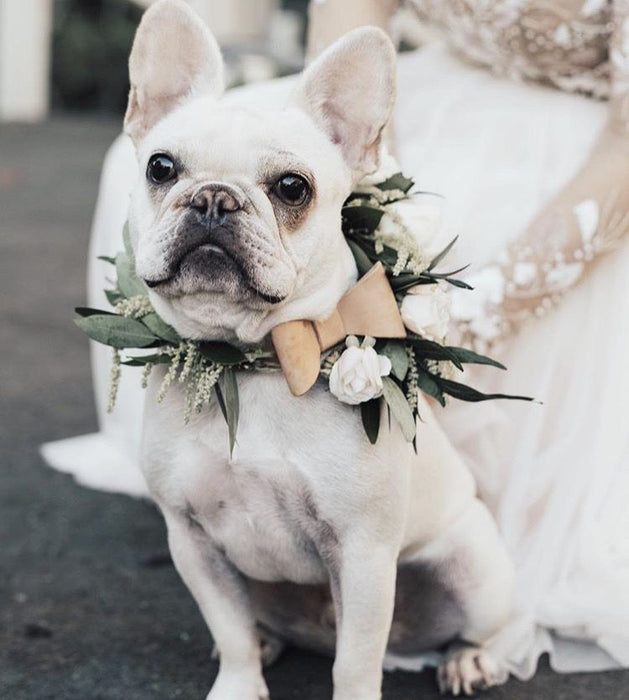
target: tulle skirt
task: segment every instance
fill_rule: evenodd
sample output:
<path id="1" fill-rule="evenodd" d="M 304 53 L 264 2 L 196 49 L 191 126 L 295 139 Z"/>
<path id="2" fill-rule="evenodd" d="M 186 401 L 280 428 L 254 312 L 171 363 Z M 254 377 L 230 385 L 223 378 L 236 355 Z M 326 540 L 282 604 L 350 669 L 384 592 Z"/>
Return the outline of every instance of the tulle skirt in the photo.
<path id="1" fill-rule="evenodd" d="M 485 388 L 534 395 L 541 403 L 450 404 L 439 416 L 476 477 L 480 493 L 493 512 L 518 570 L 518 612 L 508 627 L 491 644 L 508 669 L 522 679 L 533 675 L 539 654 L 549 651 L 554 668 L 561 671 L 593 670 L 629 665 L 629 424 L 626 398 L 629 394 L 629 244 L 600 261 L 595 270 L 553 311 L 525 328 L 504 351 L 508 373 L 477 373 L 473 379 Z M 605 123 L 606 105 L 539 86 L 512 83 L 461 63 L 438 44 L 400 57 L 395 133 L 398 159 L 422 189 L 446 196 L 443 242 L 459 234 L 458 259 L 478 267 L 526 227 L 528 222 L 579 168 Z M 53 467 L 73 473 L 81 483 L 97 488 L 143 496 L 147 491 L 137 464 L 143 396 L 137 371 L 124 368 L 117 409 L 105 415 L 110 355 L 106 347 L 93 346 L 94 385 L 102 432 L 45 445 L 42 452 Z M 107 269 L 94 256 L 114 254 L 121 246 L 121 230 L 137 169 L 131 144 L 122 136 L 112 147 L 105 162 L 90 251 L 88 293 L 90 305 L 104 307 Z M 294 78 L 233 91 L 228 98 L 234 102 L 285 100 Z"/>

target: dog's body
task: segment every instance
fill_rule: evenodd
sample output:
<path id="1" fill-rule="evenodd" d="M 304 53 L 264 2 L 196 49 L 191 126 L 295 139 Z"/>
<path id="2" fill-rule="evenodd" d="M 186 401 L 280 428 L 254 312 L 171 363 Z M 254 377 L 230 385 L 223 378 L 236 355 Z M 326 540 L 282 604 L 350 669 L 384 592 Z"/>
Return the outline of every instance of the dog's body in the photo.
<path id="1" fill-rule="evenodd" d="M 210 700 L 256 700 L 267 697 L 256 621 L 283 639 L 321 649 L 336 649 L 334 700 L 378 700 L 385 651 L 409 657 L 457 638 L 479 646 L 504 624 L 511 610 L 512 569 L 487 510 L 475 497 L 473 479 L 434 420 L 429 406 L 422 401 L 417 454 L 385 416 L 377 445 L 368 444 L 357 412 L 337 401 L 320 385 L 296 399 L 280 373 L 239 374 L 240 414 L 237 444 L 230 458 L 227 427 L 216 405 L 183 424 L 184 398 L 179 385 L 172 386 L 163 405 L 155 401 L 160 376 L 153 377 L 146 404 L 143 464 L 148 484 L 166 519 L 173 560 L 211 628 L 222 661 Z M 215 101 L 220 91 L 220 56 L 210 34 L 180 1 L 165 0 L 149 11 L 139 31 L 131 58 L 131 96 L 125 124 L 147 169 L 133 195 L 129 219 L 139 275 L 146 280 L 155 309 L 184 336 L 247 344 L 264 341 L 271 329 L 285 320 L 326 318 L 356 278 L 356 268 L 340 229 L 340 207 L 357 179 L 376 168 L 380 138 L 393 103 L 393 51 L 385 36 L 376 30 L 356 31 L 309 68 L 292 107 L 281 111 L 228 110 Z M 442 685 L 456 692 L 489 683 L 495 670 L 485 651 L 472 646 L 449 657 L 440 674 Z M 185 52 L 177 45 L 185 35 Z"/>
<path id="2" fill-rule="evenodd" d="M 268 373 L 238 378 L 242 408 L 235 459 L 229 460 L 227 426 L 217 406 L 211 407 L 184 429 L 171 418 L 183 412 L 183 394 L 175 389 L 161 407 L 156 404 L 157 377 L 147 401 L 147 429 L 144 450 L 147 482 L 167 518 L 173 548 L 212 550 L 220 560 L 222 573 L 247 578 L 256 619 L 282 639 L 325 651 L 334 651 L 335 623 L 331 611 L 332 598 L 338 602 L 337 614 L 342 618 L 341 572 L 357 578 L 350 593 L 358 598 L 358 635 L 386 640 L 389 620 L 373 618 L 375 614 L 390 615 L 391 591 L 398 568 L 397 608 L 387 649 L 397 656 L 413 656 L 439 647 L 457 637 L 480 644 L 498 629 L 508 616 L 511 602 L 511 566 L 498 541 L 495 525 L 484 507 L 475 497 L 473 480 L 432 417 L 430 406 L 423 404 L 418 456 L 406 444 L 395 425 L 384 427 L 375 450 L 363 437 L 359 414 L 342 405 L 319 384 L 306 397 L 292 397 L 281 375 Z M 204 596 L 204 580 L 197 592 L 186 565 L 182 575 L 199 601 Z M 346 542 L 355 535 L 361 538 L 352 553 Z M 367 657 L 353 660 L 366 672 Z"/>

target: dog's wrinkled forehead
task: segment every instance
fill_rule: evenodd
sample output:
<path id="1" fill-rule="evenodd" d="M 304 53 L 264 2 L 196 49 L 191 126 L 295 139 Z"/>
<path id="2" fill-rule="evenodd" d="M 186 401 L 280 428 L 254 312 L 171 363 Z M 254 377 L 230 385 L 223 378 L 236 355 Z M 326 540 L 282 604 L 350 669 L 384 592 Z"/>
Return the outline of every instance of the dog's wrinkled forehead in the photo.
<path id="1" fill-rule="evenodd" d="M 338 149 L 354 176 L 372 172 L 377 168 L 380 138 L 391 112 L 395 91 L 395 50 L 384 33 L 373 28 L 355 30 L 331 47 L 304 72 L 291 98 L 291 103 L 296 111 L 300 110 L 312 120 L 300 135 L 297 117 L 257 116 L 253 111 L 248 119 L 244 112 L 237 116 L 224 111 L 219 105 L 224 86 L 222 57 L 216 40 L 203 23 L 181 0 L 159 0 L 146 12 L 138 29 L 129 61 L 131 87 L 125 120 L 125 130 L 138 146 L 162 130 L 154 128 L 162 122 L 170 124 L 170 130 L 194 141 L 200 126 L 205 124 L 227 138 L 240 136 L 249 140 L 260 134 L 265 142 L 276 136 L 286 142 L 299 135 L 295 145 L 310 143 L 316 149 L 319 139 L 314 135 L 313 122 Z M 200 104 L 184 112 L 181 107 L 198 101 L 206 103 L 206 113 L 199 112 Z"/>
<path id="2" fill-rule="evenodd" d="M 284 172 L 297 172 L 323 184 L 333 187 L 343 178 L 347 181 L 348 169 L 338 150 L 306 114 L 295 108 L 259 109 L 225 106 L 209 97 L 185 104 L 166 117 L 148 134 L 141 147 L 141 158 L 146 161 L 154 153 L 165 152 L 172 156 L 188 177 L 229 181 L 231 177 L 246 178 L 252 184 L 262 183 Z"/>

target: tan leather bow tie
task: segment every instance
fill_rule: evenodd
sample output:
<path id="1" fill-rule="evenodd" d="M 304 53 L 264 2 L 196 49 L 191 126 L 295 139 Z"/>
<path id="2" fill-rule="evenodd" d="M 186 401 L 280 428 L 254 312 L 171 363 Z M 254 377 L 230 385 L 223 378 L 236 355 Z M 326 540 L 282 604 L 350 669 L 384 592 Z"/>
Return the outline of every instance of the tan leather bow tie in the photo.
<path id="1" fill-rule="evenodd" d="M 299 396 L 307 392 L 315 383 L 320 373 L 320 353 L 344 340 L 348 335 L 365 335 L 377 338 L 405 338 L 406 334 L 394 294 L 388 281 L 382 263 L 376 263 L 340 301 L 332 315 L 323 321 L 296 320 L 280 324 L 271 331 L 272 341 L 286 380 L 293 394 Z"/>

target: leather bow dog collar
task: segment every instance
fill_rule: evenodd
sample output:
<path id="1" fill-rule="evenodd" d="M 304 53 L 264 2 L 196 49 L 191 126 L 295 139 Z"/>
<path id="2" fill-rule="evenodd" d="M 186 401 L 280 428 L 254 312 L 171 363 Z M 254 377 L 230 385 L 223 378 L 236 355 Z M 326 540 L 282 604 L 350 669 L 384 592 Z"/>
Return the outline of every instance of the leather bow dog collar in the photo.
<path id="1" fill-rule="evenodd" d="M 378 261 L 340 301 L 332 315 L 323 321 L 296 320 L 280 324 L 271 331 L 272 340 L 282 370 L 292 393 L 297 396 L 304 394 L 315 384 L 320 372 L 320 353 L 342 341 L 349 335 L 364 335 L 379 338 L 406 338 L 406 332 L 395 297 L 387 278 L 384 266 Z"/>

